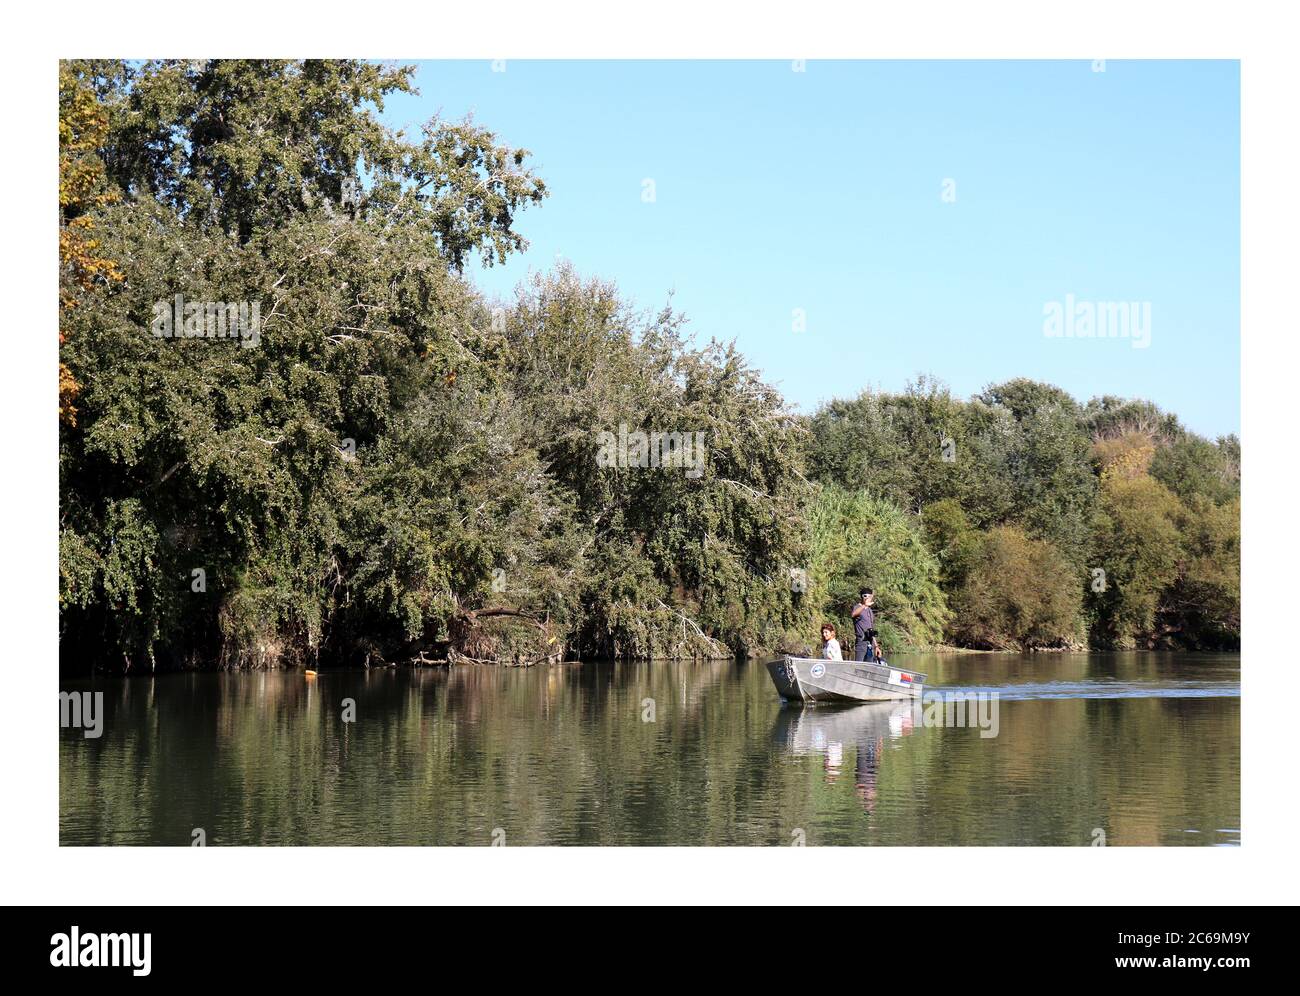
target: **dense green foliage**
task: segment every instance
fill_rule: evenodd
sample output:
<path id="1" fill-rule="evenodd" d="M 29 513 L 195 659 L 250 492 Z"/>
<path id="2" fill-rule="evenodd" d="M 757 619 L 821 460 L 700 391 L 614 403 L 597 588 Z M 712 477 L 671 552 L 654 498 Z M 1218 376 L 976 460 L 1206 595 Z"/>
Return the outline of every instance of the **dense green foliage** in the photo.
<path id="1" fill-rule="evenodd" d="M 1055 387 L 1021 379 L 990 387 L 967 403 L 953 397 L 939 383 L 925 379 L 898 395 L 866 393 L 854 401 L 835 401 L 810 418 L 812 479 L 860 488 L 918 514 L 951 613 L 946 639 L 972 647 L 1232 647 L 1240 640 L 1240 446 L 1235 436 L 1211 442 L 1185 430 L 1175 417 L 1146 402 L 1104 397 L 1082 405 Z"/>
<path id="2" fill-rule="evenodd" d="M 1077 577 L 1056 548 L 1047 541 L 1031 539 L 1015 526 L 998 526 L 980 536 L 969 570 L 952 597 L 955 617 L 951 632 L 965 645 L 987 649 L 1052 647 L 1070 642 L 1077 627 L 1081 598 Z"/>
<path id="3" fill-rule="evenodd" d="M 783 581 L 788 564 L 803 562 L 802 511 L 806 489 L 798 475 L 798 432 L 778 393 L 755 375 L 733 348 L 715 344 L 696 350 L 683 337 L 680 318 L 669 311 L 639 317 L 618 299 L 613 287 L 596 281 L 584 284 L 568 269 L 523 287 L 505 319 L 510 391 L 527 426 L 526 443 L 545 465 L 558 507 L 567 510 L 569 538 L 562 573 L 535 580 L 519 571 L 520 590 L 546 592 L 566 619 L 578 650 L 593 655 L 669 656 L 773 645 L 794 621 L 793 591 Z M 593 459 L 593 430 L 617 434 L 623 426 L 673 432 L 703 432 L 707 441 L 697 470 L 601 466 Z"/>
<path id="4" fill-rule="evenodd" d="M 809 515 L 812 536 L 807 604 L 821 610 L 824 617 L 835 623 L 842 642 L 851 646 L 853 638 L 851 611 L 867 578 L 876 592 L 881 647 L 887 652 L 940 642 L 948 614 L 939 581 L 940 564 L 926 545 L 920 522 L 895 504 L 860 490 L 851 490 L 831 483 L 821 489 L 813 502 Z M 816 632 L 820 619 L 812 621 L 806 631 Z"/>
<path id="5" fill-rule="evenodd" d="M 1149 404 L 1106 398 L 1083 405 L 1051 386 L 1013 380 L 964 402 L 930 379 L 897 394 L 867 394 L 799 418 L 728 344 L 697 345 L 674 311 L 639 313 L 609 285 L 562 268 L 534 279 L 503 305 L 484 300 L 462 274 L 469 261 L 498 262 L 525 244 L 515 219 L 546 195 L 526 156 L 474 123 L 431 121 L 417 141 L 383 127 L 374 114 L 388 94 L 411 90 L 411 70 L 351 62 L 68 62 L 61 67 L 60 625 L 65 660 L 114 668 L 356 663 L 453 657 L 524 661 L 568 655 L 700 657 L 811 643 L 822 617 L 847 625 L 852 593 L 864 582 L 877 588 L 884 644 L 893 649 L 957 640 L 980 646 L 1143 645 L 1229 646 L 1239 638 L 1239 446 L 1197 438 Z M 165 331 L 157 324 L 179 295 L 191 305 L 239 303 L 253 319 L 223 337 L 179 307 Z M 1110 579 L 1103 591 L 1087 587 L 1098 565 Z"/>

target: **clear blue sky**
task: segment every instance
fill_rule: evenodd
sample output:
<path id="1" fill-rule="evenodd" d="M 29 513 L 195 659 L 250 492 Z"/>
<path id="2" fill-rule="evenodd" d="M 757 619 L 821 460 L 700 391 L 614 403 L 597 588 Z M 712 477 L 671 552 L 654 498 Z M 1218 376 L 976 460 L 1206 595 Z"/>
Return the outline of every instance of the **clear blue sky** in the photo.
<path id="1" fill-rule="evenodd" d="M 800 74 L 787 62 L 508 62 L 503 73 L 479 61 L 421 63 L 418 96 L 390 100 L 383 118 L 393 125 L 416 125 L 436 113 L 455 119 L 469 113 L 510 145 L 526 147 L 552 195 L 517 219 L 532 248 L 506 265 L 467 273 L 489 295 L 506 294 L 531 270 L 546 270 L 562 255 L 584 274 L 611 279 L 642 308 L 659 307 L 672 295 L 699 340 L 730 339 L 803 411 L 870 386 L 897 391 L 919 373 L 932 373 L 963 397 L 995 382 L 1022 375 L 1055 383 L 1082 399 L 1107 393 L 1150 398 L 1205 435 L 1240 431 L 1239 240 L 1239 73 L 1237 62 L 1109 61 L 1100 73 L 1088 62 L 809 62 Z M 1151 346 L 1134 350 L 1131 341 L 1045 338 L 1043 306 L 1070 293 L 1078 300 L 1151 302 Z M 807 331 L 792 331 L 793 309 L 806 312 Z M 955 203 L 940 197 L 947 178 L 955 182 Z M 646 178 L 655 181 L 655 202 L 641 198 Z"/>

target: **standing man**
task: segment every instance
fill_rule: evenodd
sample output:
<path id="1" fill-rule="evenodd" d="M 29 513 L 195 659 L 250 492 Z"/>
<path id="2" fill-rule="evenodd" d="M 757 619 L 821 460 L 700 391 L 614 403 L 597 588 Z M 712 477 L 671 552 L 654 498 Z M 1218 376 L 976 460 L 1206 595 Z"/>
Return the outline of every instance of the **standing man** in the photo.
<path id="1" fill-rule="evenodd" d="M 852 609 L 852 615 L 855 633 L 855 661 L 875 661 L 874 642 L 876 637 L 874 613 L 872 607 L 874 603 L 874 594 L 871 588 L 863 588 L 860 592 L 860 603 Z"/>

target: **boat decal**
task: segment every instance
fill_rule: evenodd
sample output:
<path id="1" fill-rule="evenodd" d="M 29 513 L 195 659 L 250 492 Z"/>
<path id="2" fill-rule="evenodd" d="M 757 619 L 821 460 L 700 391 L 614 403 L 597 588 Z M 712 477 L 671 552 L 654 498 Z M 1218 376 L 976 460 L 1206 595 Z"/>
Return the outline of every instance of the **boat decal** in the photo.
<path id="1" fill-rule="evenodd" d="M 817 663 L 811 666 L 810 673 L 813 678 L 821 677 L 825 672 L 825 666 L 821 663 Z"/>

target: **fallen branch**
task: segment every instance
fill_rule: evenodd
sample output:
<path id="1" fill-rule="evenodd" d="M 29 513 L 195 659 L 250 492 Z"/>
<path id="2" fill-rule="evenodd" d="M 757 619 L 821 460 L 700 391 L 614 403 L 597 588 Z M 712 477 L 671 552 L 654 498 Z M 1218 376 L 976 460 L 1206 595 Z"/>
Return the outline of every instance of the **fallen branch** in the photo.
<path id="1" fill-rule="evenodd" d="M 449 650 L 447 664 L 452 665 L 463 664 L 501 666 L 508 667 L 530 667 L 544 663 L 559 663 L 563 653 L 559 651 L 545 653 L 534 657 L 517 660 L 510 660 L 504 661 L 493 659 L 477 658 L 462 654 L 454 650 Z"/>
<path id="2" fill-rule="evenodd" d="M 448 666 L 451 662 L 447 659 L 438 659 L 428 658 L 422 649 L 416 657 L 410 659 L 409 664 L 416 666 Z"/>
<path id="3" fill-rule="evenodd" d="M 661 608 L 675 614 L 681 618 L 684 628 L 689 625 L 699 639 L 705 643 L 712 652 L 721 652 L 720 657 L 730 656 L 726 653 L 728 648 L 723 644 L 704 633 L 696 622 L 680 610 L 666 604 L 662 600 L 657 598 L 656 601 Z"/>

